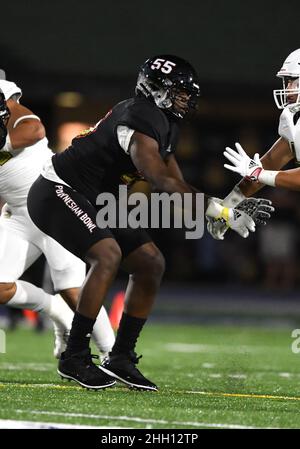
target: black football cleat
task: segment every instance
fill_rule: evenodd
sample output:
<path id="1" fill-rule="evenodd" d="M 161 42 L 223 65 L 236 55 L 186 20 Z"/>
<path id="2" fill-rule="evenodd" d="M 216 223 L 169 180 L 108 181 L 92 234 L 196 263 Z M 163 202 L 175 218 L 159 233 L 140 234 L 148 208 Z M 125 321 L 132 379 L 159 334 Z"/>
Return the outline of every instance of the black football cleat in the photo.
<path id="1" fill-rule="evenodd" d="M 63 352 L 59 361 L 57 372 L 62 378 L 75 381 L 85 388 L 94 390 L 103 389 L 114 386 L 116 383 L 115 379 L 100 370 L 98 366 L 93 363 L 92 358 L 98 358 L 98 356 L 91 355 L 90 349 L 86 349 L 69 357 L 65 357 L 66 352 Z"/>
<path id="2" fill-rule="evenodd" d="M 138 357 L 136 355 L 132 350 L 128 353 L 118 353 L 114 354 L 110 353 L 109 355 L 103 362 L 99 367 L 103 371 L 110 376 L 125 384 L 131 388 L 142 390 L 154 391 L 158 391 L 158 387 L 142 375 L 140 371 L 136 367 L 136 365 L 142 356 Z"/>

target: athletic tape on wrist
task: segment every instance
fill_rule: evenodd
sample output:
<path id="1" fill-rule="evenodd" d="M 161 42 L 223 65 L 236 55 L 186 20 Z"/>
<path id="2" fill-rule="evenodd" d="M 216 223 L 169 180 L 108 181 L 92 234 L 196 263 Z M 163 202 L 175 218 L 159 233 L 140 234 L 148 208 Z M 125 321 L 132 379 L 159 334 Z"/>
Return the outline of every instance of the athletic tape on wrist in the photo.
<path id="1" fill-rule="evenodd" d="M 266 170 L 262 170 L 258 177 L 258 181 L 266 185 L 268 185 L 274 187 L 276 186 L 275 181 L 276 175 L 280 172 L 276 171 Z"/>

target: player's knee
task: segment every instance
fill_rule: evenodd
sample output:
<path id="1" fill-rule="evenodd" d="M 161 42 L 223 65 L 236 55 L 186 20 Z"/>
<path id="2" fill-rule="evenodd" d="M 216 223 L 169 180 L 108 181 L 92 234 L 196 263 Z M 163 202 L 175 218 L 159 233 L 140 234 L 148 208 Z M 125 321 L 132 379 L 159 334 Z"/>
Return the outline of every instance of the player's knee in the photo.
<path id="1" fill-rule="evenodd" d="M 115 271 L 119 267 L 121 260 L 122 255 L 121 250 L 117 242 L 112 239 L 104 239 L 95 245 L 88 251 L 86 259 L 92 265 L 96 265 L 100 266 L 102 270 L 111 271 Z"/>
<path id="2" fill-rule="evenodd" d="M 0 304 L 5 304 L 14 296 L 16 289 L 16 284 L 14 283 L 0 283 Z"/>
<path id="3" fill-rule="evenodd" d="M 140 254 L 141 258 L 141 268 L 144 274 L 148 277 L 154 277 L 159 279 L 163 276 L 165 269 L 165 260 L 162 254 L 156 246 L 152 245 L 142 249 L 142 253 Z"/>
<path id="4" fill-rule="evenodd" d="M 109 248 L 105 252 L 100 260 L 101 261 L 101 265 L 108 268 L 113 267 L 113 270 L 119 269 L 118 268 L 121 262 L 122 257 L 122 253 L 120 248 L 118 244 L 116 242 L 116 244 L 109 246 Z"/>

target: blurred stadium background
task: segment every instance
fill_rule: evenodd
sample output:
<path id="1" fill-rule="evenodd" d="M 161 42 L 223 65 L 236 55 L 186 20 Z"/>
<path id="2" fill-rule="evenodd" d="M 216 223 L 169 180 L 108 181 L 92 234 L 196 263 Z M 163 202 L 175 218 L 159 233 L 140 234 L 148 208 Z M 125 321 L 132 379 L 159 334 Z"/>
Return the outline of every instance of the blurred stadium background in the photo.
<path id="1" fill-rule="evenodd" d="M 223 168 L 224 159 L 222 153 L 225 146 L 239 141 L 251 155 L 255 152 L 264 153 L 276 139 L 279 113 L 273 101 L 272 92 L 280 83 L 274 76 L 287 54 L 299 46 L 298 21 L 300 10 L 299 1 L 290 0 L 285 8 L 280 1 L 198 1 L 176 2 L 168 0 L 161 2 L 115 1 L 109 2 L 90 0 L 85 2 L 64 0 L 41 3 L 37 0 L 15 1 L 1 5 L 1 20 L 0 67 L 6 71 L 7 77 L 23 88 L 23 103 L 41 117 L 45 125 L 51 148 L 56 151 L 63 150 L 71 139 L 79 130 L 96 122 L 115 103 L 132 95 L 139 66 L 149 55 L 163 53 L 177 54 L 189 60 L 199 72 L 202 93 L 198 111 L 184 127 L 178 149 L 177 157 L 186 177 L 191 183 L 210 195 L 224 197 L 239 178 Z M 154 238 L 167 259 L 167 269 L 163 286 L 153 316 L 168 319 L 186 318 L 198 322 L 220 319 L 231 323 L 238 319 L 296 323 L 300 313 L 300 303 L 297 293 L 300 283 L 300 269 L 298 258 L 300 252 L 299 229 L 300 215 L 299 194 L 266 188 L 262 194 L 272 199 L 277 210 L 270 224 L 245 240 L 230 232 L 223 243 L 215 241 L 206 233 L 201 240 L 185 240 L 180 230 L 163 230 L 155 233 Z M 24 275 L 39 285 L 46 282 L 42 260 Z M 126 285 L 121 273 L 111 296 Z M 1 314 L 8 313 L 2 307 Z"/>

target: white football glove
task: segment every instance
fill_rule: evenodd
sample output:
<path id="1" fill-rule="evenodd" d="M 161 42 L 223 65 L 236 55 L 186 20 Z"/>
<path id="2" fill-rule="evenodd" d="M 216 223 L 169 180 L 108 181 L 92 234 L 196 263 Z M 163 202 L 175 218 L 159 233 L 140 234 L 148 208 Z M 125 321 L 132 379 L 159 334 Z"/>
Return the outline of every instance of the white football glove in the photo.
<path id="1" fill-rule="evenodd" d="M 262 198 L 245 198 L 244 200 L 240 201 L 238 205 L 232 209 L 224 207 L 226 209 L 244 213 L 256 224 L 261 225 L 266 225 L 267 220 L 271 218 L 271 213 L 275 211 L 270 200 Z M 240 233 L 229 221 L 228 223 L 223 215 L 221 219 L 207 217 L 208 223 L 207 228 L 214 239 L 223 240 L 227 229 L 230 227 L 243 236 L 247 237 L 248 235 L 243 228 Z M 225 198 L 224 202 L 217 198 L 212 198 L 212 201 L 222 206 L 226 199 L 229 203 L 231 197 L 235 203 L 237 191 L 234 191 Z M 253 230 L 247 225 L 246 226 L 249 230 L 253 232 L 255 231 L 255 226 Z M 242 228 L 245 226 L 242 222 Z M 220 215 L 224 214 L 223 210 Z M 234 225 L 238 224 L 237 221 Z"/>
<path id="2" fill-rule="evenodd" d="M 210 217 L 206 217 L 207 219 L 207 229 L 208 231 L 215 240 L 224 240 L 224 238 L 225 234 L 228 229 L 227 225 L 226 225 L 225 221 L 221 220 L 216 220 Z"/>
<path id="3" fill-rule="evenodd" d="M 272 206 L 272 202 L 270 200 L 263 198 L 254 198 L 250 197 L 245 199 L 236 206 L 236 209 L 244 212 L 252 218 L 256 225 L 266 225 L 268 220 L 271 218 L 271 213 L 275 210 Z"/>
<path id="4" fill-rule="evenodd" d="M 219 240 L 224 240 L 224 236 L 228 228 L 224 220 L 220 220 L 220 219 L 217 220 L 211 217 L 207 216 L 207 229 L 214 239 Z M 223 200 L 214 197 L 212 200 L 222 205 L 224 205 Z"/>
<path id="5" fill-rule="evenodd" d="M 229 229 L 224 220 L 218 220 L 208 217 L 207 218 L 207 229 L 214 239 L 219 240 L 224 240 L 225 232 Z M 246 198 L 241 191 L 238 186 L 235 186 L 233 190 L 222 200 L 218 198 L 213 198 L 214 201 L 226 207 L 234 207 L 238 205 L 242 201 Z"/>
<path id="6" fill-rule="evenodd" d="M 244 212 L 239 210 L 235 208 L 230 208 L 224 207 L 210 198 L 208 201 L 208 207 L 206 211 L 206 216 L 217 219 L 224 219 L 226 226 L 232 229 L 244 238 L 247 238 L 250 232 L 248 231 L 255 232 L 255 224 L 252 218 Z"/>
<path id="7" fill-rule="evenodd" d="M 263 169 L 260 161 L 260 157 L 258 153 L 255 154 L 253 159 L 250 158 L 239 143 L 235 143 L 236 150 L 226 146 L 226 150 L 223 154 L 233 165 L 224 164 L 224 167 L 234 172 L 238 173 L 243 177 L 245 177 L 249 180 L 253 181 L 257 181 L 260 174 Z"/>

